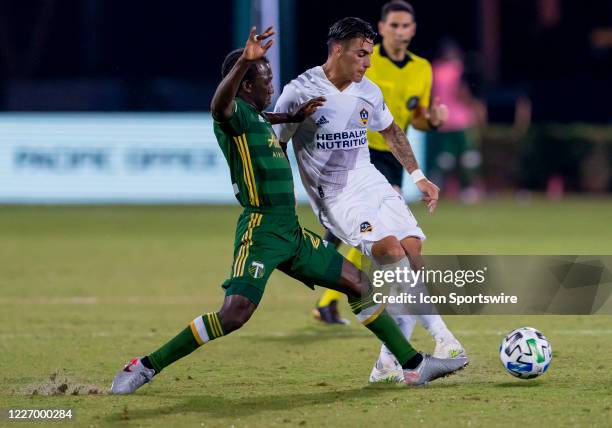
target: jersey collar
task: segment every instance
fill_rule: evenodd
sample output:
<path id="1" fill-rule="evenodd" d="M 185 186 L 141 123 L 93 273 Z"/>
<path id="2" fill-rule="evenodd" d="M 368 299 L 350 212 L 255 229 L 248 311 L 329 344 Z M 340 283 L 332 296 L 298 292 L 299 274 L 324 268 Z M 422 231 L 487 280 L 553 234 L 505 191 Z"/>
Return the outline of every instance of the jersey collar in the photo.
<path id="1" fill-rule="evenodd" d="M 402 68 L 411 61 L 412 61 L 412 58 L 409 52 L 407 50 L 405 57 L 403 61 L 395 61 L 390 58 L 387 53 L 382 43 L 380 43 L 379 46 L 379 52 L 381 56 L 386 58 L 399 68 Z"/>
<path id="2" fill-rule="evenodd" d="M 317 66 L 316 68 L 321 77 L 327 84 L 332 90 L 338 93 L 345 93 L 349 92 L 351 88 L 355 85 L 355 82 L 351 82 L 344 90 L 340 90 L 328 79 L 326 74 L 322 67 L 323 66 Z"/>

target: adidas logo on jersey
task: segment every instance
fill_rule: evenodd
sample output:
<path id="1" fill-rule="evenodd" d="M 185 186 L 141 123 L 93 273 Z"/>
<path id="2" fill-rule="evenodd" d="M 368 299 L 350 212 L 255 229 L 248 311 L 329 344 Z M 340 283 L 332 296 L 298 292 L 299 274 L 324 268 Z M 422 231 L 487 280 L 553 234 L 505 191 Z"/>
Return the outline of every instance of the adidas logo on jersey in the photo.
<path id="1" fill-rule="evenodd" d="M 315 123 L 320 126 L 326 124 L 330 122 L 322 115 Z"/>

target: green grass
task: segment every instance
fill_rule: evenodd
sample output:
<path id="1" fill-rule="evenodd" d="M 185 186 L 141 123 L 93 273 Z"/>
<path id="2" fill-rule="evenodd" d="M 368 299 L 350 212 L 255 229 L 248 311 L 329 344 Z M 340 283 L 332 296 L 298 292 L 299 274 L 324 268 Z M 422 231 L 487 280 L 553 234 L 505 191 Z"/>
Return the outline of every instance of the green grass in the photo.
<path id="1" fill-rule="evenodd" d="M 199 314 L 218 309 L 223 295 L 219 287 L 229 270 L 237 207 L 0 207 L 0 408 L 75 408 L 77 426 L 364 426 L 481 426 L 504 425 L 557 426 L 611 426 L 612 317 L 606 316 L 497 316 L 447 317 L 447 322 L 468 349 L 472 363 L 463 373 L 419 389 L 408 389 L 391 385 L 372 387 L 365 382 L 380 347 L 368 331 L 354 322 L 348 327 L 330 328 L 316 324 L 308 314 L 318 295 L 279 273 L 273 274 L 261 306 L 243 330 L 208 345 L 165 370 L 155 381 L 132 396 L 86 395 L 30 395 L 34 385 L 50 384 L 49 377 L 56 372 L 67 379 L 68 387 L 86 383 L 107 389 L 114 374 L 128 358 L 152 351 Z M 611 200 L 571 199 L 556 204 L 537 200 L 524 204 L 502 199 L 471 207 L 444 203 L 432 217 L 420 206 L 414 210 L 429 238 L 424 251 L 433 254 L 612 254 Z M 550 372 L 534 381 L 520 381 L 503 372 L 496 353 L 503 333 L 525 324 L 544 330 L 553 345 L 554 357 Z M 419 327 L 413 342 L 422 350 L 431 350 L 432 343 Z M 300 208 L 302 224 L 320 230 L 308 207 Z M 16 426 L 0 419 L 0 426 Z"/>

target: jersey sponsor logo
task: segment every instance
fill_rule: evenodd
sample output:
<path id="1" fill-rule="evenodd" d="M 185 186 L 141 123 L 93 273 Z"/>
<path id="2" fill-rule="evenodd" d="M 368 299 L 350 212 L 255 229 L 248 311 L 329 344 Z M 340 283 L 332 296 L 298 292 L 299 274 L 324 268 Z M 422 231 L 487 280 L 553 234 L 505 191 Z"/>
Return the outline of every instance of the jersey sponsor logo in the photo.
<path id="1" fill-rule="evenodd" d="M 251 265 L 249 266 L 248 271 L 251 276 L 256 279 L 262 278 L 264 276 L 265 272 L 265 266 L 262 262 L 256 261 L 252 261 Z"/>
<path id="2" fill-rule="evenodd" d="M 329 123 L 329 122 L 323 114 L 315 123 L 315 124 L 320 126 L 325 124 Z"/>
<path id="3" fill-rule="evenodd" d="M 361 122 L 363 125 L 367 125 L 369 119 L 369 115 L 368 111 L 364 108 L 360 111 L 360 118 Z"/>
<path id="4" fill-rule="evenodd" d="M 366 129 L 360 129 L 356 130 L 346 131 L 334 133 L 317 133 L 315 141 L 317 149 L 324 150 L 331 150 L 352 149 L 367 146 L 367 142 Z"/>
<path id="5" fill-rule="evenodd" d="M 366 221 L 366 222 L 361 223 L 360 228 L 360 232 L 363 233 L 367 233 L 372 231 L 373 229 L 373 228 L 370 223 Z"/>
<path id="6" fill-rule="evenodd" d="M 417 96 L 413 96 L 406 102 L 407 109 L 411 111 L 416 109 L 419 103 L 419 97 Z"/>
<path id="7" fill-rule="evenodd" d="M 273 153 L 272 152 L 273 157 L 285 157 L 284 152 L 282 148 L 278 139 L 274 133 L 271 133 L 269 139 L 267 140 L 269 148 L 272 149 Z"/>

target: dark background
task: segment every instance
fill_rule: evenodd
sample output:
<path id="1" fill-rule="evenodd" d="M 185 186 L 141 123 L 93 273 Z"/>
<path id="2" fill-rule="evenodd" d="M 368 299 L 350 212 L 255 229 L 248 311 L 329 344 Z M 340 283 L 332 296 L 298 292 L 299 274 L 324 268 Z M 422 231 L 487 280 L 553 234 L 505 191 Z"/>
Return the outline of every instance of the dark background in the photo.
<path id="1" fill-rule="evenodd" d="M 7 111 L 49 110 L 106 111 L 171 111 L 208 110 L 211 95 L 219 79 L 220 65 L 226 53 L 237 46 L 234 24 L 239 2 L 226 1 L 58 0 L 0 0 L 0 109 Z M 553 24 L 543 24 L 538 7 L 541 0 L 499 0 L 499 69 L 493 78 L 485 76 L 486 60 L 481 53 L 484 36 L 482 28 L 483 0 L 447 1 L 413 0 L 419 26 L 411 50 L 432 60 L 441 40 L 448 37 L 455 38 L 466 52 L 467 79 L 475 94 L 495 105 L 511 104 L 517 96 L 526 95 L 533 101 L 533 121 L 574 121 L 609 122 L 612 117 L 609 101 L 612 96 L 612 51 L 609 46 L 600 47 L 592 42 L 594 29 L 612 27 L 612 2 L 604 0 L 583 1 L 558 0 L 559 19 Z M 282 68 L 282 82 L 307 68 L 324 62 L 326 54 L 325 38 L 329 25 L 339 18 L 350 15 L 359 16 L 376 24 L 383 1 L 281 0 L 283 13 L 289 13 L 289 24 L 281 28 L 285 35 L 294 30 L 288 64 Z"/>

